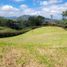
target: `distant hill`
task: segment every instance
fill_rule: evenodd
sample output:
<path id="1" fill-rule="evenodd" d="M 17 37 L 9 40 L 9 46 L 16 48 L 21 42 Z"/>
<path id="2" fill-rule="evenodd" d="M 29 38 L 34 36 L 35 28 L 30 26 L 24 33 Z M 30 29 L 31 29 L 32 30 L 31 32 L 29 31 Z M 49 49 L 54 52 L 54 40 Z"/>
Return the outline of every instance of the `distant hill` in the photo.
<path id="1" fill-rule="evenodd" d="M 22 15 L 22 16 L 15 18 L 18 20 L 26 20 L 26 22 L 29 18 L 30 17 L 32 16 L 28 15 Z M 51 21 L 56 21 L 54 20 L 49 18 L 45 18 L 44 21 L 50 22 Z M 35 15 L 35 17 L 36 17 L 36 16 Z"/>
<path id="2" fill-rule="evenodd" d="M 27 21 L 29 19 L 30 15 L 23 15 L 15 19 L 20 20 L 26 20 Z"/>
<path id="3" fill-rule="evenodd" d="M 23 16 L 15 17 L 17 16 L 9 17 L 0 17 L 2 20 L 2 18 L 7 19 L 19 20 L 25 20 L 23 21 L 27 20 L 26 21 L 30 18 L 28 17 L 31 17 L 31 15 L 21 15 Z M 44 21 L 49 22 L 54 22 L 58 20 L 47 18 L 45 18 Z"/>
<path id="4" fill-rule="evenodd" d="M 6 17 L 9 19 L 14 19 L 18 18 L 14 16 L 12 17 Z"/>

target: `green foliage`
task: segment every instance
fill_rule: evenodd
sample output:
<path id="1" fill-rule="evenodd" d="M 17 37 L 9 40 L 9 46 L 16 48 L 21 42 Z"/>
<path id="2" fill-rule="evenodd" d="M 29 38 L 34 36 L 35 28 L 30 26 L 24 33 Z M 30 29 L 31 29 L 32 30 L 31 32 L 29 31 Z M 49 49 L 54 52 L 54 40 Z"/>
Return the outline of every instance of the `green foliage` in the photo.
<path id="1" fill-rule="evenodd" d="M 9 19 L 6 19 L 2 17 L 0 17 L 0 26 L 6 26 L 8 24 L 6 24 L 8 20 Z"/>
<path id="2" fill-rule="evenodd" d="M 42 21 L 43 22 L 45 18 L 41 16 L 33 16 L 29 17 L 29 18 L 28 22 L 30 26 L 38 26 L 42 25 Z"/>
<path id="3" fill-rule="evenodd" d="M 0 19 L 0 26 L 4 26 L 8 27 L 19 30 L 19 29 L 23 29 L 23 28 L 27 27 L 31 26 L 29 27 L 36 26 L 40 26 L 44 20 L 44 17 L 40 16 L 30 16 L 28 20 L 22 19 L 14 20 L 10 19 L 6 19 L 2 17 Z"/>
<path id="4" fill-rule="evenodd" d="M 67 18 L 67 10 L 65 12 L 64 10 L 62 14 L 63 16 L 63 20 Z"/>
<path id="5" fill-rule="evenodd" d="M 67 16 L 67 11 L 64 11 L 63 14 L 65 16 Z"/>
<path id="6" fill-rule="evenodd" d="M 67 28 L 67 20 L 55 21 L 51 22 L 53 21 L 48 21 L 46 22 L 44 17 L 42 16 L 27 16 L 27 19 L 25 21 L 25 15 L 23 20 L 20 16 L 20 19 L 15 20 L 9 19 L 3 18 L 5 17 L 0 17 L 0 26 L 5 28 L 0 28 L 0 31 L 1 32 L 1 30 L 6 31 L 4 30 L 3 29 L 8 27 L 9 28 L 13 30 L 11 31 L 15 30 L 19 31 L 22 30 L 22 31 L 18 33 L 18 32 L 15 31 L 15 32 L 8 31 L 10 32 L 7 31 L 5 34 L 4 32 L 0 34 L 0 36 L 4 36 L 2 37 L 7 36 L 11 36 L 15 35 L 26 32 L 27 31 L 29 30 L 26 28 L 36 29 L 34 28 L 40 27 L 44 25 L 45 26 L 49 26 L 47 25 L 52 26 L 59 26 L 65 28 Z M 66 16 L 66 12 L 64 15 Z M 43 25 L 43 23 L 44 23 L 44 24 Z"/>

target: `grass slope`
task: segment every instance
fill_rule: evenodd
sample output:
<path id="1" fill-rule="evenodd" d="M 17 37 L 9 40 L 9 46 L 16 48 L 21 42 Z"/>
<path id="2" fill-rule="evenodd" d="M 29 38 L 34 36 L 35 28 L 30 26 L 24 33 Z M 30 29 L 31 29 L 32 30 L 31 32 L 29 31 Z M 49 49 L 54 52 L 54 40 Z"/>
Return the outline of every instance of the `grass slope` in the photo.
<path id="1" fill-rule="evenodd" d="M 6 27 L 0 26 L 0 33 L 10 32 L 14 32 L 17 31 L 8 27 Z"/>
<path id="2" fill-rule="evenodd" d="M 16 36 L 26 31 L 22 30 L 17 30 L 7 27 L 0 26 L 0 38 L 11 37 L 12 36 Z"/>
<path id="3" fill-rule="evenodd" d="M 58 27 L 53 27 L 49 26 L 47 27 L 43 27 L 32 30 L 26 33 L 15 37 L 5 38 L 0 39 L 0 67 L 67 67 L 67 31 L 62 28 Z"/>

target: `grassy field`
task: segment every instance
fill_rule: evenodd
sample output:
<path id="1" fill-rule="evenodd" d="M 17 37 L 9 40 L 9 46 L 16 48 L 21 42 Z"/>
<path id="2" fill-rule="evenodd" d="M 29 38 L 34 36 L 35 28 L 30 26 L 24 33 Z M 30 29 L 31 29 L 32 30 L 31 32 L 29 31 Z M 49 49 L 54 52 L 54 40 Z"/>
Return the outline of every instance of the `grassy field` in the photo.
<path id="1" fill-rule="evenodd" d="M 0 38 L 0 67 L 67 67 L 67 31 L 60 27 L 56 27 L 48 26 L 47 27 L 43 27 L 32 30 L 24 34 L 18 36 L 6 38 Z"/>
<path id="2" fill-rule="evenodd" d="M 11 32 L 15 32 L 16 30 L 6 27 L 0 26 L 0 33 Z"/>
<path id="3" fill-rule="evenodd" d="M 15 36 L 16 36 L 23 33 L 27 31 L 29 29 L 26 29 L 18 30 L 7 27 L 0 26 L 0 38 L 10 37 Z"/>

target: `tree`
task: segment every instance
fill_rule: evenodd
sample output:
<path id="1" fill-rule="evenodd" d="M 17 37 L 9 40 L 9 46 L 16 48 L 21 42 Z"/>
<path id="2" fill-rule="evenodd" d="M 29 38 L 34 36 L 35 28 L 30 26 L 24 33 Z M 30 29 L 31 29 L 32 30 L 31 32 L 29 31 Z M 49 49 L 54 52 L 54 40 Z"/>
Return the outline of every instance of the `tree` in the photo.
<path id="1" fill-rule="evenodd" d="M 45 18 L 41 16 L 33 16 L 29 17 L 29 18 L 28 22 L 30 26 L 40 26 L 44 20 Z"/>
<path id="2" fill-rule="evenodd" d="M 67 18 L 67 10 L 65 11 L 63 11 L 62 16 L 63 16 L 63 20 Z"/>
<path id="3" fill-rule="evenodd" d="M 9 19 L 7 22 L 7 26 L 14 29 L 21 29 L 21 27 L 19 23 L 16 22 L 18 21 L 14 21 Z"/>
<path id="4" fill-rule="evenodd" d="M 0 17 L 0 26 L 6 26 L 7 22 L 7 19 L 3 18 L 5 17 Z"/>
<path id="5" fill-rule="evenodd" d="M 51 19 L 53 19 L 53 15 L 49 15 L 51 16 Z"/>

